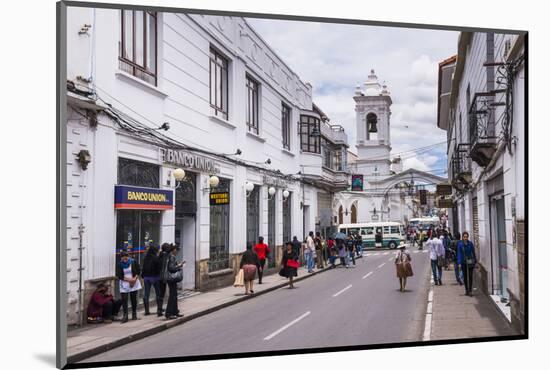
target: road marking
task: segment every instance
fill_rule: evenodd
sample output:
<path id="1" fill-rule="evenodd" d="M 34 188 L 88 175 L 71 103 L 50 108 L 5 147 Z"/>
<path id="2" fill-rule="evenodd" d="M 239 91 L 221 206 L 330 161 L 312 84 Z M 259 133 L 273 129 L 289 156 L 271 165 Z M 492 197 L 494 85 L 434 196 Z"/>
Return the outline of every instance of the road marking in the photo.
<path id="1" fill-rule="evenodd" d="M 375 256 L 381 254 L 378 252 L 376 253 L 372 254 Z"/>
<path id="2" fill-rule="evenodd" d="M 380 268 L 386 264 L 384 263 L 382 263 L 382 264 L 377 267 Z"/>
<path id="3" fill-rule="evenodd" d="M 264 340 L 269 340 L 271 339 L 285 330 L 289 327 L 295 324 L 304 318 L 308 316 L 311 312 L 310 310 L 299 317 L 287 324 L 271 334 L 264 338 Z"/>
<path id="4" fill-rule="evenodd" d="M 383 253 L 383 255 L 388 255 L 389 253 L 390 252 L 387 252 Z"/>
<path id="5" fill-rule="evenodd" d="M 416 254 L 420 252 L 418 250 L 414 250 L 416 251 L 414 251 L 412 252 Z"/>
<path id="6" fill-rule="evenodd" d="M 370 272 L 361 278 L 364 279 L 371 275 L 372 274 L 374 273 L 372 271 Z"/>
<path id="7" fill-rule="evenodd" d="M 423 253 L 427 253 L 430 251 L 428 250 L 423 250 Z"/>
<path id="8" fill-rule="evenodd" d="M 430 286 L 430 290 L 428 296 L 428 301 L 426 313 L 424 333 L 423 334 L 423 341 L 429 341 L 431 338 L 431 333 L 433 313 L 433 283 L 434 285 L 433 275 L 429 274 L 431 275 L 430 281 L 431 285 Z"/>
<path id="9" fill-rule="evenodd" d="M 392 257 L 390 257 L 388 261 L 392 261 L 394 259 L 393 255 Z"/>
<path id="10" fill-rule="evenodd" d="M 333 295 L 333 297 L 336 297 L 345 291 L 351 288 L 352 286 L 351 284 L 349 285 L 345 288 Z"/>

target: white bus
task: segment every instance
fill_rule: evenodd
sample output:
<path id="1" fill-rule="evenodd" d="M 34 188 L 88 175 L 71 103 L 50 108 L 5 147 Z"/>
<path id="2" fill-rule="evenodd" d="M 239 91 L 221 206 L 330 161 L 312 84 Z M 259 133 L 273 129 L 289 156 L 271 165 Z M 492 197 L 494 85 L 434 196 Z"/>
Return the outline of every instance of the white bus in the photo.
<path id="1" fill-rule="evenodd" d="M 396 222 L 367 222 L 369 223 L 343 224 L 338 226 L 338 231 L 348 235 L 351 234 L 357 234 L 361 235 L 363 242 L 363 247 L 369 248 L 382 247 L 393 249 L 397 247 L 405 238 L 403 224 Z"/>
<path id="2" fill-rule="evenodd" d="M 430 225 L 434 228 L 438 227 L 440 222 L 438 217 L 424 217 L 420 218 L 414 218 L 410 219 L 409 224 L 411 226 L 419 230 L 426 230 Z"/>

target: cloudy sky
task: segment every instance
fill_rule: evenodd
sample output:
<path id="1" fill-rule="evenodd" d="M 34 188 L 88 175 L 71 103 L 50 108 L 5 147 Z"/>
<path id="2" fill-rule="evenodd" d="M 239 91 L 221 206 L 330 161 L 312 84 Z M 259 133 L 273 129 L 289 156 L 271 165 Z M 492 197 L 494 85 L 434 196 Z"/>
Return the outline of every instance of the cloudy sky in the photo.
<path id="1" fill-rule="evenodd" d="M 386 83 L 393 99 L 391 122 L 392 155 L 446 141 L 446 133 L 436 127 L 438 63 L 456 53 L 458 33 L 453 31 L 425 30 L 398 28 L 257 19 L 247 19 L 258 33 L 303 80 L 312 84 L 314 102 L 331 118 L 331 124 L 341 124 L 347 132 L 351 150 L 355 153 L 356 127 L 353 96 L 356 84 L 365 82 L 371 69 L 375 70 L 380 83 Z M 421 170 L 428 170 L 443 176 L 446 165 L 446 145 L 439 145 L 433 149 L 418 155 L 403 153 L 405 169 L 412 167 Z"/>

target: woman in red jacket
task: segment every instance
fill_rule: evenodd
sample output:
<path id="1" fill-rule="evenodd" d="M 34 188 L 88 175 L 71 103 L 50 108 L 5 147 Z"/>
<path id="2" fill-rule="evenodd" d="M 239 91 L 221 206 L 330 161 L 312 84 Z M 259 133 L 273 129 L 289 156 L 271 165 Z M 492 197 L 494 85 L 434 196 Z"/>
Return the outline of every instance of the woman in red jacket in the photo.
<path id="1" fill-rule="evenodd" d="M 258 274 L 259 276 L 259 284 L 263 284 L 262 283 L 263 270 L 265 265 L 266 260 L 266 256 L 270 254 L 270 249 L 268 245 L 263 242 L 265 240 L 264 239 L 261 235 L 258 240 L 258 243 L 254 246 L 253 251 L 257 254 L 259 262 Z"/>
<path id="2" fill-rule="evenodd" d="M 122 300 L 114 300 L 113 296 L 108 293 L 108 286 L 103 283 L 100 283 L 92 295 L 87 310 L 87 319 L 88 323 L 98 323 L 102 322 L 109 323 L 115 319 L 122 304 Z"/>

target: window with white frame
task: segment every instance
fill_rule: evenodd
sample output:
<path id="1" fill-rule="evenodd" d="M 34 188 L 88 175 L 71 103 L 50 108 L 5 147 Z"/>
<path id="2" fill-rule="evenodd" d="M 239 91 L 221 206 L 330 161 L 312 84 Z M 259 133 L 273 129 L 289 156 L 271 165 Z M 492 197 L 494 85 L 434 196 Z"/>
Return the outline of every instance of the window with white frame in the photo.
<path id="1" fill-rule="evenodd" d="M 282 125 L 282 140 L 283 148 L 290 150 L 290 139 L 291 123 L 290 125 L 291 119 L 291 111 L 290 107 L 283 103 L 282 104 L 282 117 L 281 121 Z"/>
<path id="2" fill-rule="evenodd" d="M 228 60 L 219 52 L 213 48 L 210 48 L 210 78 L 209 82 L 210 86 L 210 105 L 213 109 L 215 115 L 227 120 L 228 120 Z"/>
<path id="3" fill-rule="evenodd" d="M 246 77 L 247 98 L 246 113 L 246 120 L 248 131 L 255 134 L 259 134 L 259 83 L 248 75 Z"/>
<path id="4" fill-rule="evenodd" d="M 155 86 L 157 85 L 157 12 L 130 10 L 122 10 L 121 15 L 121 40 L 119 43 L 119 68 L 124 71 L 134 76 Z"/>

